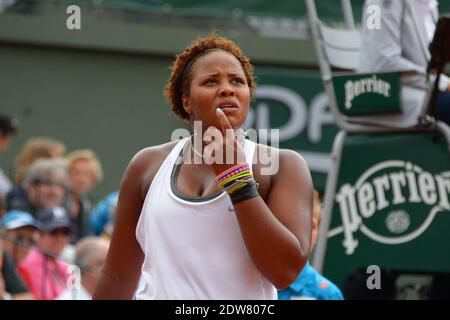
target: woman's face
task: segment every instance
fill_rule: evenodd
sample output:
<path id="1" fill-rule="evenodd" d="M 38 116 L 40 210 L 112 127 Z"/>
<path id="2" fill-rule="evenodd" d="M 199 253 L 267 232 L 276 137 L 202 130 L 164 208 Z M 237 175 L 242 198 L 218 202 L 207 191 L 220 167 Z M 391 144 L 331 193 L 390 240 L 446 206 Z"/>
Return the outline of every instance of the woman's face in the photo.
<path id="1" fill-rule="evenodd" d="M 84 194 L 90 192 L 96 183 L 96 179 L 94 173 L 94 166 L 92 162 L 88 160 L 84 159 L 80 159 L 75 161 L 74 161 L 72 165 L 69 170 L 69 177 L 70 185 L 72 190 L 79 194 Z"/>
<path id="2" fill-rule="evenodd" d="M 235 129 L 241 127 L 247 117 L 250 100 L 251 99 L 250 90 L 242 67 L 239 61 L 231 54 L 227 52 L 219 50 L 207 54 L 199 58 L 194 64 L 192 68 L 191 83 L 188 96 L 183 96 L 183 104 L 186 111 L 191 114 L 191 121 L 202 121 L 202 126 L 204 130 L 210 126 L 214 126 L 220 129 L 221 127 L 216 115 L 216 108 L 221 108 L 227 117 L 231 125 Z"/>
<path id="3" fill-rule="evenodd" d="M 7 230 L 6 235 L 14 241 L 4 240 L 4 247 L 7 251 L 9 255 L 13 258 L 16 265 L 18 265 L 25 259 L 29 252 L 30 247 L 33 246 L 37 239 L 38 233 L 35 227 L 28 226 L 24 226 L 13 230 Z"/>
<path id="4" fill-rule="evenodd" d="M 41 236 L 38 242 L 38 246 L 42 249 L 56 256 L 58 256 L 63 250 L 65 246 L 69 243 L 70 237 L 70 229 L 66 227 L 62 227 L 57 229 L 50 232 L 42 232 Z"/>

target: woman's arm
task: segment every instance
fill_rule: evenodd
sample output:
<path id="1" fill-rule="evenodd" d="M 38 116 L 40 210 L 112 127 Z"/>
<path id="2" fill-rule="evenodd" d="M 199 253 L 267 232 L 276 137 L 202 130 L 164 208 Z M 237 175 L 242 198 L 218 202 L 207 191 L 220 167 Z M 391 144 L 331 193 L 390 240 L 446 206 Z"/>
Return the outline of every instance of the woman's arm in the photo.
<path id="1" fill-rule="evenodd" d="M 144 257 L 135 235 L 135 231 L 147 190 L 161 162 L 158 159 L 160 155 L 155 148 L 148 148 L 139 152 L 130 162 L 122 178 L 116 212 L 116 220 L 109 250 L 105 265 L 97 287 L 93 295 L 93 299 L 131 299 L 136 289 L 140 274 L 140 270 Z"/>
<path id="2" fill-rule="evenodd" d="M 268 149 L 273 151 L 270 156 L 272 169 L 273 161 L 278 161 L 278 171 L 271 175 L 270 189 L 266 197 L 266 203 L 260 195 L 234 204 L 235 211 L 246 247 L 252 260 L 261 273 L 279 289 L 286 288 L 295 280 L 306 263 L 310 252 L 312 224 L 313 188 L 311 176 L 307 165 L 303 158 L 296 152 L 288 150 Z M 219 109 L 216 114 L 222 126 L 223 141 L 213 141 L 220 148 L 225 148 L 232 145 L 236 146 L 234 159 L 238 159 L 237 155 L 243 152 L 233 135 L 227 134 L 227 130 L 232 130 L 230 123 L 224 113 Z M 217 175 L 234 165 L 213 163 L 211 166 Z M 211 126 L 208 130 L 219 130 Z M 262 167 L 257 165 L 254 169 Z M 257 163 L 262 161 L 258 158 Z M 260 175 L 264 173 L 262 169 Z"/>
<path id="3" fill-rule="evenodd" d="M 253 262 L 263 275 L 279 289 L 286 288 L 295 280 L 307 261 L 309 257 L 312 223 L 313 188 L 309 169 L 303 158 L 294 151 L 280 150 L 280 163 L 278 173 L 272 177 L 271 187 L 265 203 L 261 197 L 257 197 L 235 204 L 235 211 L 245 243 Z"/>

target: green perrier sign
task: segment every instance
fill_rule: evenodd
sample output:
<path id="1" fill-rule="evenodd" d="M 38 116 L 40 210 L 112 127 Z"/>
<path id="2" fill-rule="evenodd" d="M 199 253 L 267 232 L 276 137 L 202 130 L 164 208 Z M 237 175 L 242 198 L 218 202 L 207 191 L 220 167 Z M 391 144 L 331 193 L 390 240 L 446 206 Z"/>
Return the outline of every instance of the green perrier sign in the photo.
<path id="1" fill-rule="evenodd" d="M 450 233 L 448 229 L 450 225 L 450 158 L 447 141 L 444 136 L 437 132 L 411 132 L 407 133 L 359 134 L 347 135 L 339 152 L 342 156 L 337 180 L 323 273 L 342 287 L 347 277 L 359 267 L 377 265 L 388 270 L 419 272 L 450 272 Z"/>
<path id="2" fill-rule="evenodd" d="M 382 114 L 393 114 L 400 113 L 400 77 L 398 72 L 384 72 L 386 73 L 360 74 L 334 74 L 332 79 L 335 90 L 336 99 L 338 108 L 341 113 L 348 116 L 362 116 Z"/>

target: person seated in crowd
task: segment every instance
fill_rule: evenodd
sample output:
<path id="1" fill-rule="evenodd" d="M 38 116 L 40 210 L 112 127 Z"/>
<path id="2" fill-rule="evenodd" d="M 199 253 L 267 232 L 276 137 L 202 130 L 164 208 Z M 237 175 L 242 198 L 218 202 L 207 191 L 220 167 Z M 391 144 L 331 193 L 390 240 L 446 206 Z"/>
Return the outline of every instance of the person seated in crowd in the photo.
<path id="1" fill-rule="evenodd" d="M 13 183 L 14 183 L 13 189 L 7 193 L 6 206 L 11 203 L 15 199 L 26 199 L 26 192 L 25 181 L 26 175 L 32 165 L 36 160 L 43 159 L 47 159 L 60 158 L 64 157 L 66 148 L 60 141 L 51 138 L 43 137 L 34 137 L 26 141 L 26 142 L 17 156 L 15 162 L 14 179 Z M 19 209 L 16 207 L 7 207 L 8 210 L 13 209 Z"/>
<path id="2" fill-rule="evenodd" d="M 6 251 L 12 259 L 15 265 L 18 266 L 27 256 L 31 247 L 36 243 L 39 235 L 39 229 L 36 221 L 30 213 L 22 211 L 13 210 L 6 213 L 1 220 L 0 229 L 0 233 L 2 237 L 4 247 Z"/>
<path id="3" fill-rule="evenodd" d="M 115 191 L 110 194 L 104 198 L 95 206 L 90 215 L 90 221 L 91 227 L 95 235 L 104 235 L 108 238 L 112 235 L 112 231 L 114 224 L 115 213 L 119 192 Z"/>
<path id="4" fill-rule="evenodd" d="M 96 237 L 90 236 L 85 238 L 84 238 L 77 243 L 75 251 L 75 263 L 80 269 L 81 280 L 78 283 L 77 278 L 71 288 L 67 288 L 56 300 L 91 300 L 95 288 L 98 282 L 98 280 L 105 262 L 109 247 L 109 241 L 101 237 Z"/>
<path id="5" fill-rule="evenodd" d="M 424 102 L 427 85 L 427 66 L 430 59 L 429 45 L 433 38 L 438 18 L 438 2 L 434 0 L 366 0 L 363 9 L 361 54 L 359 71 L 366 72 L 401 71 L 403 110 L 403 117 L 400 121 L 411 124 L 416 124 Z M 450 124 L 450 81 L 447 76 L 441 75 L 439 86 L 440 93 L 437 100 L 437 115 L 440 120 Z M 374 12 L 369 8 L 379 8 L 379 14 L 374 17 Z M 372 23 L 375 19 L 379 19 L 379 25 Z"/>
<path id="6" fill-rule="evenodd" d="M 17 121 L 16 121 L 8 116 L 0 114 L 0 155 L 7 151 L 14 135 L 16 134 L 17 130 Z M 2 168 L 0 168 L 0 197 L 0 201 L 3 201 L 3 199 L 6 195 L 12 188 L 12 184 L 8 176 L 3 172 Z"/>
<path id="7" fill-rule="evenodd" d="M 30 293 L 28 288 L 18 273 L 16 269 L 12 260 L 7 252 L 3 248 L 3 243 L 4 242 L 0 241 L 0 300 L 29 300 L 33 299 L 33 295 Z"/>
<path id="8" fill-rule="evenodd" d="M 8 194 L 7 199 L 7 210 L 22 210 L 35 215 L 37 211 L 42 209 L 64 205 L 68 182 L 65 159 L 56 158 L 54 159 L 40 159 L 34 162 L 27 173 L 24 181 L 25 185 L 25 194 Z"/>
<path id="9" fill-rule="evenodd" d="M 101 181 L 103 175 L 101 165 L 97 157 L 93 151 L 85 149 L 83 150 L 76 150 L 66 155 L 69 184 L 68 201 L 68 208 L 70 208 L 70 216 L 72 223 L 72 242 L 74 243 L 83 237 L 92 234 L 89 222 L 89 214 L 92 209 L 92 203 L 87 194 L 92 190 L 95 185 Z"/>
<path id="10" fill-rule="evenodd" d="M 24 145 L 19 153 L 16 158 L 15 165 L 14 185 L 23 185 L 27 173 L 30 167 L 36 160 L 41 159 L 47 159 L 60 158 L 64 157 L 66 152 L 66 148 L 64 144 L 56 139 L 45 137 L 33 137 L 26 141 Z"/>
<path id="11" fill-rule="evenodd" d="M 317 300 L 343 300 L 343 296 L 341 291 L 337 286 L 320 274 L 311 265 L 309 261 L 307 263 L 295 281 L 287 288 L 278 292 L 278 299 L 283 300 L 288 300 L 303 299 L 308 300 L 312 299 Z M 321 220 L 321 210 L 322 212 L 321 204 L 318 192 L 314 190 L 313 220 L 311 247 L 311 252 L 316 244 Z"/>
<path id="12" fill-rule="evenodd" d="M 70 233 L 70 222 L 67 211 L 64 207 L 52 207 L 41 209 L 37 215 L 37 220 L 40 227 L 40 236 L 37 245 L 37 249 L 32 249 L 26 258 L 20 265 L 20 270 L 36 300 L 52 300 L 59 296 L 66 288 L 66 282 L 69 276 L 69 265 L 65 262 L 60 260 L 59 256 L 65 247 L 69 243 Z"/>

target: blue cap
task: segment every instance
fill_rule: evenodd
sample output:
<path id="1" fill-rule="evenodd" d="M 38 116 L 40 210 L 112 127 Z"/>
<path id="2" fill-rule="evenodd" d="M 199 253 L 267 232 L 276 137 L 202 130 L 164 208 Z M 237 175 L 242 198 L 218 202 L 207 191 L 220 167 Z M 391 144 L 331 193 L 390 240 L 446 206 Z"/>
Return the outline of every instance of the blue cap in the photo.
<path id="1" fill-rule="evenodd" d="M 61 228 L 70 228 L 70 220 L 67 211 L 64 207 L 52 207 L 50 208 L 45 208 L 40 210 L 37 214 L 37 221 L 39 225 L 41 230 L 48 232 Z"/>
<path id="2" fill-rule="evenodd" d="M 2 229 L 11 230 L 27 226 L 38 228 L 38 226 L 35 220 L 31 214 L 27 212 L 23 211 L 16 210 L 13 210 L 6 212 L 1 221 L 1 227 Z"/>

